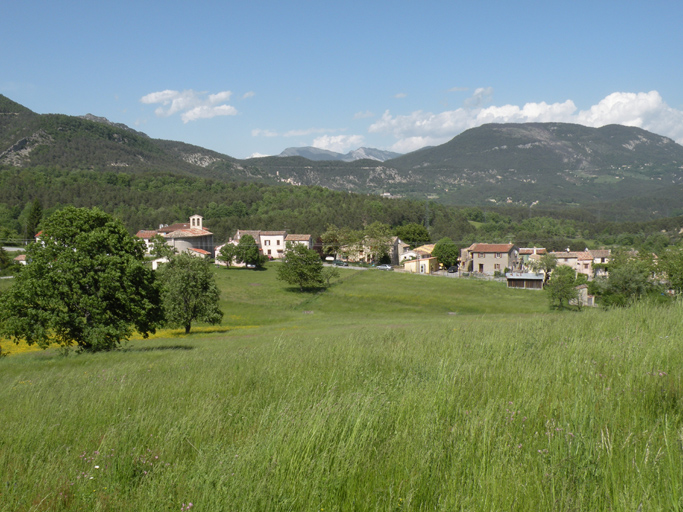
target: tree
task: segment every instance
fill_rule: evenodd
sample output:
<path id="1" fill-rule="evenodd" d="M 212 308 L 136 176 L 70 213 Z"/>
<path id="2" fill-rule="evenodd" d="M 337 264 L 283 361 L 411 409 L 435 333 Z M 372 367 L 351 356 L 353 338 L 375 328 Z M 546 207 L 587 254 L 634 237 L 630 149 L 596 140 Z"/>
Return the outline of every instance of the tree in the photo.
<path id="1" fill-rule="evenodd" d="M 448 268 L 457 264 L 459 257 L 459 248 L 450 238 L 446 237 L 440 240 L 436 243 L 432 252 L 432 256 L 436 257 L 439 263 Z"/>
<path id="2" fill-rule="evenodd" d="M 376 221 L 369 225 L 364 230 L 364 236 L 368 251 L 374 261 L 381 262 L 389 257 L 392 238 L 391 232 L 391 228 L 389 225 Z"/>
<path id="3" fill-rule="evenodd" d="M 25 233 L 26 239 L 30 241 L 34 241 L 34 238 L 37 233 L 39 224 L 42 219 L 42 205 L 38 199 L 34 199 L 29 210 L 26 222 Z"/>
<path id="4" fill-rule="evenodd" d="M 566 265 L 560 265 L 553 271 L 549 281 L 545 288 L 549 295 L 551 306 L 561 309 L 569 305 L 570 300 L 578 298 L 578 293 L 576 289 L 576 273 L 574 269 Z"/>
<path id="5" fill-rule="evenodd" d="M 176 253 L 175 248 L 167 244 L 165 238 L 159 234 L 157 234 L 152 237 L 151 242 L 152 247 L 151 252 L 152 256 L 156 258 L 165 258 L 169 259 Z"/>
<path id="6" fill-rule="evenodd" d="M 646 253 L 637 259 L 627 253 L 621 253 L 614 256 L 610 262 L 608 277 L 600 280 L 594 285 L 595 291 L 601 298 L 603 304 L 609 306 L 626 306 L 631 300 L 638 299 L 657 289 L 658 285 L 651 279 L 654 267 L 652 255 Z"/>
<path id="7" fill-rule="evenodd" d="M 543 285 L 545 286 L 549 278 L 550 274 L 557 266 L 557 258 L 554 254 L 546 253 L 541 256 L 538 260 L 533 260 L 531 264 L 532 269 L 536 271 L 542 271 L 544 274 L 544 280 Z"/>
<path id="8" fill-rule="evenodd" d="M 431 237 L 429 231 L 422 224 L 410 223 L 396 228 L 395 233 L 401 240 L 409 245 L 412 250 L 417 247 L 431 242 Z"/>
<path id="9" fill-rule="evenodd" d="M 317 252 L 309 249 L 300 244 L 288 244 L 284 259 L 277 269 L 277 279 L 292 285 L 297 285 L 302 292 L 306 288 L 311 288 L 322 287 L 325 282 L 325 277 L 323 271 L 323 264 Z"/>
<path id="10" fill-rule="evenodd" d="M 162 299 L 166 320 L 166 324 L 172 327 L 184 327 L 186 335 L 190 332 L 192 323 L 199 320 L 212 324 L 220 324 L 223 314 L 219 307 L 220 292 L 215 282 L 214 275 L 208 262 L 202 258 L 183 253 L 172 257 L 168 263 L 161 266 L 158 271 L 160 281 L 162 285 Z"/>
<path id="11" fill-rule="evenodd" d="M 217 259 L 224 262 L 228 268 L 232 265 L 237 252 L 237 246 L 231 243 L 225 243 L 219 252 Z"/>
<path id="12" fill-rule="evenodd" d="M 677 293 L 683 292 L 683 251 L 679 248 L 669 247 L 659 259 L 658 267 L 665 275 L 671 288 Z"/>
<path id="13" fill-rule="evenodd" d="M 243 235 L 240 239 L 236 248 L 235 257 L 237 261 L 249 265 L 254 265 L 258 267 L 263 265 L 265 258 L 264 256 L 260 254 L 258 246 L 254 238 L 250 235 Z"/>
<path id="14" fill-rule="evenodd" d="M 35 344 L 45 348 L 53 342 L 66 347 L 75 343 L 84 351 L 111 350 L 131 336 L 134 329 L 145 337 L 154 332 L 162 317 L 159 288 L 152 271 L 144 266 L 144 243 L 130 235 L 121 223 L 97 208 L 91 209 L 68 207 L 55 213 L 44 222 L 40 243 L 35 242 L 28 245 L 26 253 L 29 263 L 15 279 L 14 285 L 0 299 L 0 333 L 17 342 L 23 339 L 30 345 Z"/>

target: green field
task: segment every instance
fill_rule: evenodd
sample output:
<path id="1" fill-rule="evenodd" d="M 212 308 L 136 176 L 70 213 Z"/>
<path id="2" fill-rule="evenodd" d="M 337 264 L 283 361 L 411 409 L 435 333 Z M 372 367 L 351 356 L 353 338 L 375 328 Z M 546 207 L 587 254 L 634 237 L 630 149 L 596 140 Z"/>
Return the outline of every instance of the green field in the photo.
<path id="1" fill-rule="evenodd" d="M 303 295 L 277 281 L 272 263 L 265 271 L 217 269 L 225 316 L 221 327 L 198 327 L 188 336 L 172 330 L 150 340 L 133 340 L 118 352 L 64 356 L 56 350 L 12 355 L 0 360 L 0 511 L 180 511 L 192 503 L 191 511 L 616 510 L 678 510 L 683 508 L 682 337 L 683 304 L 660 306 L 642 304 L 624 310 L 551 313 L 543 292 L 508 290 L 502 283 L 343 269 L 340 281 L 324 293 Z"/>

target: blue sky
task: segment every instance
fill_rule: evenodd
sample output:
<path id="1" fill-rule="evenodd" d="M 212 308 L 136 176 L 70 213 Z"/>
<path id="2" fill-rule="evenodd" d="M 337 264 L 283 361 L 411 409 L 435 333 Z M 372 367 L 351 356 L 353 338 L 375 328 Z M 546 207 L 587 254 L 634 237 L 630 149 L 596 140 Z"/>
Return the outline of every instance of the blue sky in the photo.
<path id="1" fill-rule="evenodd" d="M 638 126 L 683 143 L 683 1 L 480 1 L 476 2 L 384 1 L 309 2 L 305 1 L 192 2 L 180 1 L 57 2 L 29 1 L 4 3 L 0 39 L 0 92 L 38 113 L 93 114 L 131 126 L 155 138 L 177 140 L 209 148 L 237 158 L 277 154 L 289 146 L 315 146 L 343 153 L 362 146 L 405 152 L 445 142 L 464 130 L 488 122 L 562 121 L 597 126 L 614 123 Z"/>

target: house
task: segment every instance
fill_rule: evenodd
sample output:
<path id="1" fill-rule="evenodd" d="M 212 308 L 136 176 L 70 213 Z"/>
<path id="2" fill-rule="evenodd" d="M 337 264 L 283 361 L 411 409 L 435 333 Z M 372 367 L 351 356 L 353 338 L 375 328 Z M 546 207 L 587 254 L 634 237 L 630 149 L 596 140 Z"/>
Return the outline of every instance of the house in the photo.
<path id="1" fill-rule="evenodd" d="M 193 249 L 200 249 L 208 253 L 212 258 L 214 253 L 213 234 L 203 227 L 203 217 L 199 215 L 192 215 L 187 223 L 178 223 L 167 226 L 162 225 L 156 230 L 141 230 L 135 235 L 140 239 L 144 240 L 149 254 L 152 248 L 151 239 L 158 235 L 165 239 L 166 244 L 174 248 L 178 253 L 187 252 Z"/>
<path id="2" fill-rule="evenodd" d="M 403 265 L 405 272 L 424 274 L 429 274 L 438 270 L 438 262 L 437 258 L 433 257 L 424 258 L 404 261 Z"/>
<path id="3" fill-rule="evenodd" d="M 405 250 L 401 256 L 400 262 L 410 259 L 426 258 L 430 257 L 433 251 L 435 244 L 426 244 L 411 250 L 412 249 Z"/>
<path id="4" fill-rule="evenodd" d="M 351 246 L 342 246 L 339 251 L 340 254 L 345 255 L 348 261 L 363 262 L 370 263 L 378 260 L 378 254 L 383 246 L 373 240 L 365 239 Z M 408 253 L 409 245 L 404 242 L 397 236 L 391 236 L 386 243 L 386 252 L 392 265 L 399 265 L 401 261 L 409 257 L 404 255 Z"/>
<path id="5" fill-rule="evenodd" d="M 508 272 L 506 275 L 508 289 L 509 288 L 541 290 L 542 290 L 545 277 L 544 273 L 520 272 Z"/>
<path id="6" fill-rule="evenodd" d="M 270 259 L 280 259 L 284 257 L 285 245 L 286 231 L 259 231 L 260 243 L 260 248 L 262 253 Z"/>
<path id="7" fill-rule="evenodd" d="M 520 264 L 522 268 L 528 269 L 533 267 L 535 263 L 537 263 L 543 255 L 547 254 L 547 250 L 544 248 L 540 248 L 535 247 L 531 248 L 519 248 L 519 254 Z"/>
<path id="8" fill-rule="evenodd" d="M 469 247 L 461 251 L 460 271 L 475 272 L 492 275 L 496 272 L 502 272 L 506 269 L 519 270 L 519 250 L 513 243 L 505 244 L 474 243 Z"/>
<path id="9" fill-rule="evenodd" d="M 26 254 L 21 254 L 17 256 L 14 259 L 15 262 L 22 265 L 27 265 Z"/>
<path id="10" fill-rule="evenodd" d="M 610 254 L 610 250 L 590 250 L 586 248 L 584 251 L 562 251 L 549 253 L 557 258 L 557 264 L 570 266 L 578 273 L 586 275 L 589 279 L 593 279 L 594 275 L 605 275 L 606 273 L 603 268 L 594 269 L 594 265 L 599 264 L 604 264 L 609 262 Z"/>
<path id="11" fill-rule="evenodd" d="M 285 245 L 290 244 L 294 245 L 295 244 L 303 245 L 305 247 L 309 250 L 313 248 L 313 240 L 312 235 L 308 234 L 287 234 L 284 239 Z"/>
<path id="12" fill-rule="evenodd" d="M 588 295 L 588 286 L 585 284 L 576 287 L 577 293 L 577 299 L 571 299 L 569 302 L 570 305 L 586 306 L 591 307 L 595 306 L 595 295 Z"/>

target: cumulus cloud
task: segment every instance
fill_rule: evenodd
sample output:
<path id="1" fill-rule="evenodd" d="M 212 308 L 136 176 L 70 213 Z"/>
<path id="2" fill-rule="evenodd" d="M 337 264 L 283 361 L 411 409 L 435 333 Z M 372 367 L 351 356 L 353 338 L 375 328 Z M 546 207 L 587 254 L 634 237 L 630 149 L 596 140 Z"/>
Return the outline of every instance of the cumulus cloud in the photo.
<path id="1" fill-rule="evenodd" d="M 160 117 L 168 117 L 181 112 L 181 119 L 185 123 L 199 119 L 206 119 L 218 116 L 237 115 L 237 110 L 226 103 L 232 95 L 232 91 L 223 91 L 213 94 L 188 90 L 183 91 L 165 90 L 148 94 L 142 97 L 140 101 L 145 104 L 160 104 L 155 110 L 155 114 Z"/>
<path id="2" fill-rule="evenodd" d="M 559 122 L 575 123 L 593 127 L 615 124 L 639 127 L 652 132 L 672 138 L 679 143 L 683 143 L 683 111 L 668 106 L 657 91 L 641 93 L 614 92 L 587 109 L 579 111 L 572 100 L 549 104 L 545 102 L 484 107 L 491 99 L 494 91 L 490 88 L 480 88 L 464 103 L 464 107 L 435 114 L 430 112 L 416 111 L 406 115 L 392 116 L 388 110 L 368 128 L 370 133 L 385 133 L 393 135 L 397 140 L 391 149 L 398 152 L 411 151 L 427 145 L 442 144 L 467 129 L 488 123 Z"/>
<path id="3" fill-rule="evenodd" d="M 255 96 L 255 92 L 253 91 L 247 91 L 242 97 L 242 99 L 246 99 L 251 98 Z"/>
<path id="4" fill-rule="evenodd" d="M 363 145 L 364 137 L 360 135 L 338 135 L 334 136 L 324 135 L 315 139 L 314 140 L 312 146 L 321 149 L 323 149 L 340 153 L 344 153 Z"/>

